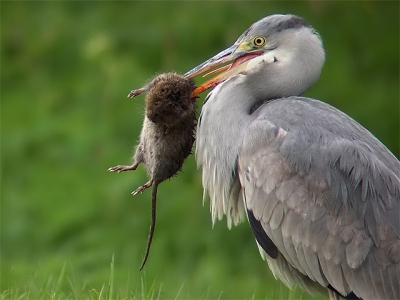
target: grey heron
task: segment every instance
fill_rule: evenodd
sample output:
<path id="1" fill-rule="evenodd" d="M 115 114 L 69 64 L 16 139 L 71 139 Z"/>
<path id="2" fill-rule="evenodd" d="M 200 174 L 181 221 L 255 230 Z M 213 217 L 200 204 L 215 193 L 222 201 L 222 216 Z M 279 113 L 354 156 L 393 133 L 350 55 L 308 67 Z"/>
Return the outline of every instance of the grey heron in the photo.
<path id="1" fill-rule="evenodd" d="M 255 22 L 238 39 L 232 46 L 214 56 L 185 74 L 191 78 L 204 74 L 220 73 L 192 92 L 193 96 L 212 88 L 204 102 L 198 122 L 196 142 L 196 160 L 201 167 L 204 192 L 210 197 L 210 208 L 213 222 L 226 216 L 228 227 L 241 221 L 243 214 L 247 217 L 262 255 L 266 260 L 275 277 L 289 287 L 297 285 L 309 292 L 327 293 L 331 299 L 400 299 L 400 162 L 382 143 L 356 121 L 337 109 L 318 100 L 300 96 L 318 80 L 325 58 L 323 43 L 317 32 L 300 17 L 292 15 L 272 15 Z"/>

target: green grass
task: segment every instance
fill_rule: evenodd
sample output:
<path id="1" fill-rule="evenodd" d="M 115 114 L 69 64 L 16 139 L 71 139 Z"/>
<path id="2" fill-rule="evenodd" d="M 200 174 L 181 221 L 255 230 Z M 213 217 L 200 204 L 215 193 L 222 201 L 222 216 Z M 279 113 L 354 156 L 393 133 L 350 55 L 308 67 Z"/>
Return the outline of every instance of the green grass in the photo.
<path id="1" fill-rule="evenodd" d="M 27 286 L 23 289 L 19 287 L 17 282 L 10 278 L 9 287 L 0 293 L 0 300 L 27 300 L 31 299 L 40 300 L 62 300 L 66 299 L 77 300 L 85 299 L 92 300 L 144 300 L 165 299 L 163 296 L 163 284 L 155 281 L 148 284 L 145 275 L 140 276 L 140 288 L 132 290 L 129 284 L 129 274 L 125 291 L 114 291 L 115 282 L 114 273 L 114 254 L 111 259 L 108 282 L 103 284 L 98 290 L 85 283 L 78 283 L 74 275 L 74 269 L 70 263 L 65 263 L 57 277 L 50 274 L 43 275 L 38 272 L 34 274 Z M 278 285 L 271 293 L 270 295 L 266 295 L 264 299 L 310 299 L 309 295 L 297 289 L 291 291 Z M 201 295 L 194 297 L 188 294 L 186 296 L 183 291 L 186 282 L 183 282 L 175 296 L 168 299 L 224 299 L 222 290 L 217 298 L 210 298 L 208 289 L 204 291 Z M 248 299 L 256 299 L 254 294 Z M 311 299 L 324 299 L 318 296 Z M 62 289 L 63 284 L 66 283 L 66 287 Z"/>
<path id="2" fill-rule="evenodd" d="M 259 254 L 251 230 L 246 222 L 228 231 L 224 220 L 212 226 L 207 202 L 202 206 L 201 174 L 192 155 L 185 164 L 182 173 L 159 186 L 157 226 L 149 259 L 143 272 L 138 271 L 145 249 L 150 221 L 150 192 L 132 197 L 130 192 L 148 180 L 142 167 L 131 173 L 112 174 L 106 171 L 110 166 L 129 163 L 133 147 L 139 137 L 143 116 L 143 96 L 134 100 L 125 98 L 130 90 L 139 87 L 156 73 L 167 71 L 185 72 L 229 45 L 253 22 L 264 16 L 275 13 L 294 13 L 302 16 L 320 32 L 327 50 L 327 60 L 320 79 L 306 95 L 331 103 L 357 120 L 379 138 L 394 154 L 399 155 L 399 3 L 386 1 L 237 1 L 183 2 L 125 1 L 0 1 L 1 58 L 0 111 L 1 132 L 0 245 L 0 296 L 5 299 L 106 299 L 110 298 L 143 299 L 283 299 L 310 298 L 298 291 L 290 291 L 274 278 Z"/>

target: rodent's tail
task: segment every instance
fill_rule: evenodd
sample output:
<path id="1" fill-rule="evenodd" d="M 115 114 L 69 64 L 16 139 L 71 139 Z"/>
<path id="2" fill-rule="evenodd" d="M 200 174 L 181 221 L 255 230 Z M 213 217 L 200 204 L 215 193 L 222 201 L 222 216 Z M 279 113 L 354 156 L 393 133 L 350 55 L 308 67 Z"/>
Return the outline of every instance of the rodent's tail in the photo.
<path id="1" fill-rule="evenodd" d="M 152 241 L 154 233 L 156 221 L 156 203 L 157 193 L 158 183 L 154 183 L 153 185 L 152 194 L 152 218 L 149 233 L 146 250 L 142 263 L 139 270 L 140 271 L 143 269 L 147 261 L 149 254 Z"/>

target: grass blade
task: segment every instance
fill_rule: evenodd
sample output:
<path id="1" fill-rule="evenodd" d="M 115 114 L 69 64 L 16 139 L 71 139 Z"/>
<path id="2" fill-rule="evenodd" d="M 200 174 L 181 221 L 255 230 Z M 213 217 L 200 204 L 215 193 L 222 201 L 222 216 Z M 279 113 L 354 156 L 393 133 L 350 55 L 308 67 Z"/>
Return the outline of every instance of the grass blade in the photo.
<path id="1" fill-rule="evenodd" d="M 110 276 L 109 287 L 108 300 L 112 300 L 113 298 L 114 279 L 114 254 L 113 252 L 110 268 Z"/>
<path id="2" fill-rule="evenodd" d="M 57 281 L 55 292 L 55 297 L 60 294 L 61 288 L 64 281 L 66 268 L 67 264 L 68 263 L 64 263 L 64 264 L 61 271 L 60 275 Z"/>

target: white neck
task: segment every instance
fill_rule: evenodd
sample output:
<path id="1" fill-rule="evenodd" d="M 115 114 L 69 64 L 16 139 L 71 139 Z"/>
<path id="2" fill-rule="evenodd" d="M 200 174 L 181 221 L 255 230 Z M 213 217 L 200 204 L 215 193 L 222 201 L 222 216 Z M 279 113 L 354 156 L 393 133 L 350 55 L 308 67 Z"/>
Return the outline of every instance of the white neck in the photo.
<path id="1" fill-rule="evenodd" d="M 243 75 L 238 75 L 217 86 L 209 95 L 207 101 L 203 106 L 198 124 L 196 142 L 196 159 L 199 167 L 202 167 L 204 195 L 208 194 L 210 198 L 210 207 L 213 223 L 217 219 L 222 219 L 223 215 L 226 215 L 229 229 L 232 224 L 238 224 L 243 216 L 243 204 L 239 194 L 239 185 L 236 172 L 236 162 L 244 132 L 253 119 L 249 113 L 254 101 L 243 101 L 246 97 L 244 89 L 236 89 L 242 85 L 245 78 Z M 230 98 L 227 93 L 236 95 Z"/>

